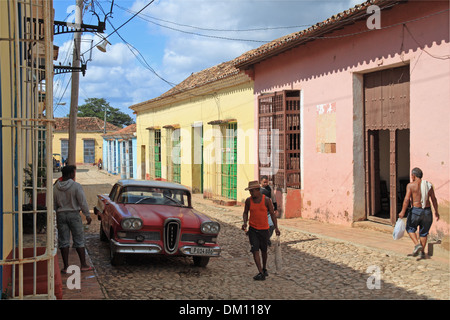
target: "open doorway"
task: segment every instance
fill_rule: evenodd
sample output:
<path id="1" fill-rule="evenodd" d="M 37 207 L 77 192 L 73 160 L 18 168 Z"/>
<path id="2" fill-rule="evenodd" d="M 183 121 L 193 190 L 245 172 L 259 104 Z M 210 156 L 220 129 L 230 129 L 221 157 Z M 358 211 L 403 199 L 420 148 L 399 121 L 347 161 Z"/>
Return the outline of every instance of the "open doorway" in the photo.
<path id="1" fill-rule="evenodd" d="M 410 159 L 410 84 L 409 65 L 364 74 L 364 117 L 365 151 L 366 217 L 370 220 L 381 219 L 378 221 L 394 225 L 404 198 L 406 186 L 409 181 Z"/>
<path id="2" fill-rule="evenodd" d="M 203 125 L 200 121 L 200 123 L 196 123 L 192 125 L 192 160 L 192 193 L 203 193 L 203 174 L 204 170 L 203 165 Z"/>
<path id="3" fill-rule="evenodd" d="M 409 128 L 402 130 L 368 130 L 368 176 L 369 180 L 368 187 L 368 219 L 390 224 L 392 219 L 396 219 L 396 215 L 401 209 L 402 204 L 406 191 L 406 186 L 409 181 L 410 157 L 410 139 Z M 396 161 L 392 161 L 394 156 Z"/>

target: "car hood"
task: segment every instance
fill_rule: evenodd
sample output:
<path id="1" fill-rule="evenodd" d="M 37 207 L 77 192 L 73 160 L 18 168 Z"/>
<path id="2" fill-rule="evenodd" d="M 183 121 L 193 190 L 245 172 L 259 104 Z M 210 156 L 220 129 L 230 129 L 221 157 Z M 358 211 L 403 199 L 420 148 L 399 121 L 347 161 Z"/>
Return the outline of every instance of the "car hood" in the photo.
<path id="1" fill-rule="evenodd" d="M 145 226 L 163 226 L 166 219 L 171 218 L 178 218 L 181 222 L 183 228 L 199 228 L 202 221 L 209 220 L 206 216 L 199 213 L 193 209 L 184 207 L 160 205 L 132 204 L 126 204 L 121 206 L 124 217 L 137 217 L 141 218 Z"/>

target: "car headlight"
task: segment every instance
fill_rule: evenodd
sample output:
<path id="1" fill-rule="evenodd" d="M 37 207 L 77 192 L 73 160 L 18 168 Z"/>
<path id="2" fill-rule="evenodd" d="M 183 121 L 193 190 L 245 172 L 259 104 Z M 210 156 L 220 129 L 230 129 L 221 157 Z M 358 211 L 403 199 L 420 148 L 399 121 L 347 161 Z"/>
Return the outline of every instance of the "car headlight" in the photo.
<path id="1" fill-rule="evenodd" d="M 127 219 L 123 219 L 121 223 L 122 228 L 126 230 L 137 230 L 141 228 L 143 224 L 141 219 L 137 218 L 125 218 Z"/>
<path id="2" fill-rule="evenodd" d="M 216 222 L 210 221 L 206 221 L 208 222 L 203 222 L 201 226 L 201 232 L 207 234 L 218 234 L 220 230 L 220 224 Z"/>

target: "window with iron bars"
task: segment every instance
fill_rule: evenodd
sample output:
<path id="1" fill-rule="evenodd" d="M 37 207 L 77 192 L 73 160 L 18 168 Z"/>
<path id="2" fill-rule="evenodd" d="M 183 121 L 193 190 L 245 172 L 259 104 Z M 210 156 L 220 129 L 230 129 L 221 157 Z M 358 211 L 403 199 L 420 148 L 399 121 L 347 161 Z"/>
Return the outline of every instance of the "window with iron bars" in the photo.
<path id="1" fill-rule="evenodd" d="M 167 177 L 168 181 L 171 181 L 177 183 L 181 183 L 181 148 L 180 144 L 181 142 L 180 129 L 172 126 L 166 126 L 167 140 L 166 139 L 167 153 Z"/>
<path id="2" fill-rule="evenodd" d="M 161 129 L 157 129 L 153 127 L 148 128 L 149 132 L 149 156 L 150 172 L 150 176 L 156 178 L 161 178 Z"/>
<path id="3" fill-rule="evenodd" d="M 266 174 L 276 187 L 284 191 L 288 188 L 300 188 L 301 177 L 300 168 L 300 91 L 296 90 L 288 90 L 284 91 L 260 95 L 258 99 L 259 143 L 258 165 L 259 177 Z"/>
<path id="4" fill-rule="evenodd" d="M 220 126 L 223 138 L 222 145 L 221 182 L 221 195 L 226 198 L 236 200 L 237 198 L 237 123 L 228 123 Z"/>
<path id="5" fill-rule="evenodd" d="M 56 221 L 53 209 L 53 190 L 50 185 L 53 178 L 53 159 L 52 148 L 53 126 L 53 45 L 52 41 L 53 19 L 52 1 L 20 0 L 0 1 L 0 19 L 2 23 L 0 34 L 1 59 L 8 68 L 1 68 L 0 81 L 2 88 L 0 95 L 0 124 L 2 128 L 0 135 L 2 146 L 0 150 L 1 165 L 0 170 L 0 299 L 8 298 L 17 299 L 54 299 L 61 296 L 61 291 L 56 292 L 55 270 L 58 265 L 56 246 Z"/>
<path id="6" fill-rule="evenodd" d="M 154 160 L 155 166 L 154 164 L 155 170 L 155 177 L 157 178 L 161 178 L 161 131 L 162 130 L 158 129 L 154 131 Z"/>

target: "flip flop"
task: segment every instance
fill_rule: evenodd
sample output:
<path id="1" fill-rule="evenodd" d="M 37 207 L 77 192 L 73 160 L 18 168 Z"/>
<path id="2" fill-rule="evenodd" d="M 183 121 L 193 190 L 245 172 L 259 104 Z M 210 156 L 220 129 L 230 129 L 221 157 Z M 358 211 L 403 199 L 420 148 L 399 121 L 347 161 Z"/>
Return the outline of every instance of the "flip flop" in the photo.
<path id="1" fill-rule="evenodd" d="M 93 270 L 93 267 L 91 266 L 87 268 L 83 268 L 82 267 L 81 272 L 85 272 Z"/>

